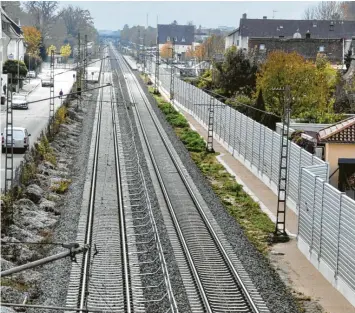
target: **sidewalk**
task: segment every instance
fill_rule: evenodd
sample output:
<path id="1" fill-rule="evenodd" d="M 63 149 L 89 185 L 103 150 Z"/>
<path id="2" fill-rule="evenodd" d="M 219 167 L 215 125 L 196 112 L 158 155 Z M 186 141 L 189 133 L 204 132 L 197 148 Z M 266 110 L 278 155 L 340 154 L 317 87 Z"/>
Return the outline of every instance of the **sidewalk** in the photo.
<path id="1" fill-rule="evenodd" d="M 341 293 L 337 291 L 307 259 L 297 247 L 297 241 L 295 237 L 298 227 L 298 216 L 291 209 L 287 209 L 287 215 L 286 228 L 292 239 L 287 243 L 274 244 L 272 248 L 273 252 L 270 258 L 278 270 L 280 276 L 286 276 L 286 284 L 292 286 L 295 291 L 300 292 L 320 304 L 326 312 L 333 313 L 355 313 L 355 309 L 346 299 Z M 243 185 L 245 191 L 253 197 L 253 199 L 259 203 L 262 210 L 275 222 L 276 216 L 277 196 L 261 181 L 237 160 L 220 144 L 214 139 L 213 146 L 215 151 L 221 153 L 217 158 L 227 171 L 235 177 L 237 182 Z M 186 118 L 194 130 L 196 130 L 207 142 L 207 130 L 188 113 L 179 107 L 175 106 Z M 170 102 L 168 94 L 160 88 L 163 96 Z"/>

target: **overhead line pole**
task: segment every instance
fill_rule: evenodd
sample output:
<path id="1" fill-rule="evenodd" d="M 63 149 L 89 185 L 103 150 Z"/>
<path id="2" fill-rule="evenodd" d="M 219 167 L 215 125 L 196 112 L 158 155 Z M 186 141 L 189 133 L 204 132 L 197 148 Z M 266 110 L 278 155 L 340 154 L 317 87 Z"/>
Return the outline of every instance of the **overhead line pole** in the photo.
<path id="1" fill-rule="evenodd" d="M 5 154 L 6 152 L 5 159 L 5 193 L 10 190 L 13 180 L 13 145 L 13 114 L 12 107 L 13 85 L 13 78 L 11 73 L 9 73 L 8 78 L 10 81 L 10 86 L 8 86 L 6 96 L 7 96 L 6 100 L 7 104 L 6 113 L 6 120 L 5 143 Z M 12 147 L 8 150 L 8 144 Z M 12 207 L 11 210 L 12 212 Z"/>
<path id="2" fill-rule="evenodd" d="M 159 45 L 158 28 L 158 17 L 157 19 L 157 29 L 156 46 L 156 51 L 155 68 L 155 88 L 154 92 L 155 94 L 159 94 L 159 60 L 160 56 Z"/>
<path id="3" fill-rule="evenodd" d="M 274 234 L 274 241 L 279 242 L 284 242 L 289 240 L 289 236 L 286 232 L 286 219 L 288 183 L 288 169 L 289 147 L 289 139 L 290 113 L 290 109 L 291 95 L 290 86 L 287 85 L 285 88 L 274 88 L 273 91 L 279 91 L 283 92 L 284 97 L 283 106 L 283 121 L 280 148 L 279 176 L 278 181 L 278 193 L 277 212 L 277 216 Z"/>
<path id="4" fill-rule="evenodd" d="M 54 117 L 54 50 L 51 50 L 50 59 L 50 104 L 49 123 L 50 123 L 49 127 L 50 133 L 52 130 L 52 125 L 51 127 Z"/>
<path id="5" fill-rule="evenodd" d="M 78 33 L 78 49 L 77 62 L 76 81 L 76 85 L 78 94 L 77 101 L 76 109 L 78 112 L 80 102 L 81 90 L 81 56 L 80 37 L 80 33 Z"/>

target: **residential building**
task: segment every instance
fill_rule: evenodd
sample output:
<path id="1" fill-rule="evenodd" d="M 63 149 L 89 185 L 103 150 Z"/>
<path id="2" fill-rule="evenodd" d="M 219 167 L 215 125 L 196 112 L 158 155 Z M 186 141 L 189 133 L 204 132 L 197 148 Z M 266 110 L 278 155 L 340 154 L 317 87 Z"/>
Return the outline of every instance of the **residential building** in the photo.
<path id="1" fill-rule="evenodd" d="M 179 56 L 186 53 L 189 48 L 191 49 L 194 41 L 194 26 L 190 25 L 186 25 L 168 24 L 169 25 L 158 24 L 158 39 L 159 49 L 161 49 L 163 45 L 169 42 L 174 42 L 174 46 L 175 54 Z"/>
<path id="2" fill-rule="evenodd" d="M 325 144 L 325 161 L 329 162 L 330 170 L 330 182 L 334 187 L 338 188 L 339 184 L 339 159 L 350 158 L 348 159 L 355 158 L 355 117 L 354 116 L 341 121 L 338 123 L 327 127 L 319 131 L 318 136 L 318 141 Z"/>
<path id="3" fill-rule="evenodd" d="M 348 50 L 350 46 L 352 36 L 355 36 L 355 21 L 351 21 L 311 20 L 291 20 L 269 19 L 265 16 L 261 19 L 248 19 L 246 14 L 243 14 L 238 28 L 229 34 L 226 38 L 226 49 L 234 45 L 242 49 L 249 50 L 249 38 L 282 38 L 286 39 L 297 38 L 306 38 L 306 33 L 311 34 L 311 38 L 318 39 L 344 39 L 344 51 Z"/>
<path id="4" fill-rule="evenodd" d="M 20 60 L 24 61 L 24 55 L 26 50 L 24 41 L 23 32 L 19 24 L 14 22 L 4 10 L 1 6 L 1 22 L 2 34 L 1 38 L 2 54 L 2 63 L 9 59 Z"/>
<path id="5" fill-rule="evenodd" d="M 296 52 L 303 56 L 305 59 L 314 61 L 318 54 L 326 55 L 331 64 L 343 64 L 344 54 L 344 44 L 343 39 L 311 38 L 311 34 L 309 37 L 301 38 L 297 36 L 294 38 L 283 38 L 251 37 L 248 41 L 248 50 L 254 49 L 255 56 L 261 61 L 264 60 L 269 53 L 276 50 L 281 50 L 287 52 L 287 53 Z"/>

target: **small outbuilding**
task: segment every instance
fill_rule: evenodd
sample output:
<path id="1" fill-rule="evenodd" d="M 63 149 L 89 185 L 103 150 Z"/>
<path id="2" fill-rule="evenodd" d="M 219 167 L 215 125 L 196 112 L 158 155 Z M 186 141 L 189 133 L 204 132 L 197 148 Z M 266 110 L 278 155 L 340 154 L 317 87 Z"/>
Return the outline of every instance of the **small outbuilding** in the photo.
<path id="1" fill-rule="evenodd" d="M 330 182 L 334 187 L 339 188 L 340 180 L 339 182 L 339 177 L 343 175 L 339 171 L 339 160 L 344 158 L 353 159 L 355 158 L 355 116 L 353 116 L 327 127 L 323 129 L 318 132 L 318 141 L 324 143 L 325 143 L 325 161 L 329 162 L 330 170 Z M 344 166 L 340 167 L 344 169 Z"/>

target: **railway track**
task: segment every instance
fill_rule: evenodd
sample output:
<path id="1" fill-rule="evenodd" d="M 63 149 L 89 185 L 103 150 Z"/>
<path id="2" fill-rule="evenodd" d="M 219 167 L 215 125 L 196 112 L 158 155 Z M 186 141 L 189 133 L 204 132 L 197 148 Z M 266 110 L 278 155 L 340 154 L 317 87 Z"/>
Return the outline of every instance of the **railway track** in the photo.
<path id="1" fill-rule="evenodd" d="M 164 197 L 175 232 L 179 240 L 170 239 L 176 251 L 182 248 L 184 256 L 176 256 L 179 264 L 188 264 L 189 272 L 180 267 L 184 282 L 188 286 L 187 290 L 191 309 L 195 312 L 255 312 L 265 313 L 269 311 L 242 265 L 233 252 L 230 246 L 220 239 L 221 233 L 216 230 L 209 216 L 205 211 L 181 164 L 168 139 L 150 106 L 149 102 L 136 78 L 122 57 L 114 51 L 120 69 L 126 78 L 126 87 L 137 118 L 138 123 L 144 138 L 155 173 L 159 181 L 160 188 Z M 190 288 L 192 279 L 195 286 Z M 194 293 L 198 289 L 198 297 Z"/>
<path id="2" fill-rule="evenodd" d="M 178 312 L 170 284 L 168 272 L 155 223 L 151 213 L 148 195 L 139 163 L 139 158 L 132 135 L 132 128 L 125 116 L 127 108 L 119 93 L 115 94 L 112 87 L 111 91 L 100 89 L 97 105 L 89 161 L 92 165 L 88 173 L 84 190 L 82 208 L 78 228 L 77 243 L 91 247 L 72 267 L 67 295 L 67 305 L 79 308 L 79 312 L 93 311 L 112 312 Z M 105 59 L 100 83 L 114 83 L 109 62 Z M 150 285 L 149 276 L 162 279 L 159 285 Z"/>

